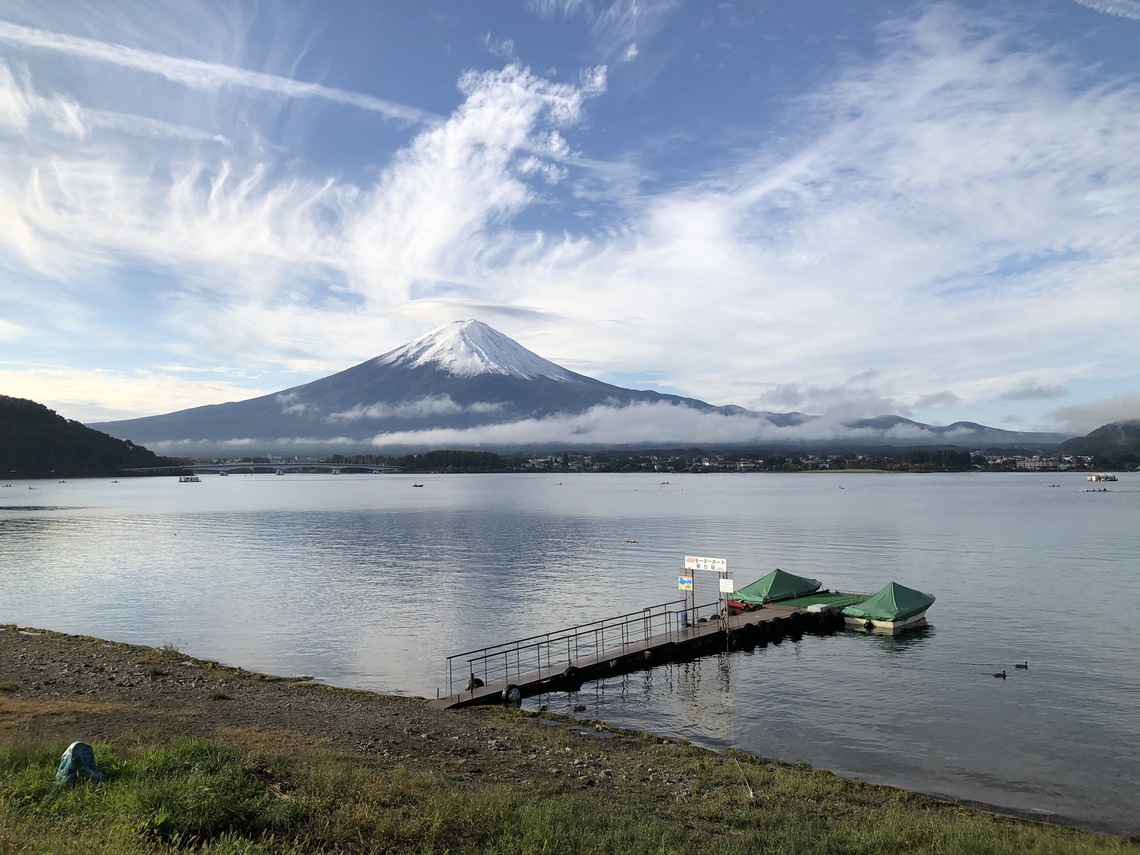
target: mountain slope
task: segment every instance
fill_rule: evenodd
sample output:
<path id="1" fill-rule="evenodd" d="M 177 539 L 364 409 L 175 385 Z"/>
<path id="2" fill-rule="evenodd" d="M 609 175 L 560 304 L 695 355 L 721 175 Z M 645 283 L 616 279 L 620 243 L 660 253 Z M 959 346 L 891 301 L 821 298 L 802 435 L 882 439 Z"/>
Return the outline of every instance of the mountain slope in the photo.
<path id="1" fill-rule="evenodd" d="M 663 403 L 709 413 L 720 410 L 705 402 L 656 392 L 623 389 L 568 370 L 546 360 L 478 320 L 447 324 L 404 346 L 326 378 L 246 401 L 200 407 L 162 415 L 92 425 L 97 429 L 160 448 L 178 448 L 182 453 L 230 448 L 302 447 L 335 449 L 368 445 L 377 434 L 448 430 L 467 431 L 480 426 L 543 420 L 558 413 L 580 413 L 594 408 Z"/>
<path id="2" fill-rule="evenodd" d="M 1083 437 L 1074 438 L 1061 443 L 1059 450 L 1066 454 L 1088 455 L 1106 458 L 1125 458 L 1129 460 L 1140 458 L 1140 418 L 1103 425 Z"/>
<path id="3" fill-rule="evenodd" d="M 1000 445 L 1041 439 L 1041 435 L 1023 435 L 964 422 L 938 429 L 894 415 L 862 420 L 823 418 L 797 413 L 753 412 L 737 406 L 715 406 L 701 400 L 615 386 L 562 368 L 477 320 L 449 323 L 399 348 L 323 379 L 250 400 L 194 408 L 163 415 L 92 425 L 99 429 L 171 454 L 326 453 L 404 449 L 551 446 L 595 446 L 702 443 L 739 444 L 843 441 L 852 443 Z"/>
<path id="4" fill-rule="evenodd" d="M 125 468 L 166 465 L 171 462 L 157 456 L 145 448 L 92 429 L 62 417 L 45 406 L 30 400 L 0 395 L 0 470 L 15 477 L 36 477 L 50 475 L 114 474 Z"/>

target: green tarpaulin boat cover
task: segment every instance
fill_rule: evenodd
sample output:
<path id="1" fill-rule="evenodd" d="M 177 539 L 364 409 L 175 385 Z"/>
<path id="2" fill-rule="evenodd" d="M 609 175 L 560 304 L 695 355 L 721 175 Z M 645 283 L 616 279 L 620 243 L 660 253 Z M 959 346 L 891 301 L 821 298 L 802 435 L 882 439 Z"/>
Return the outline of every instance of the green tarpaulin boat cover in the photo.
<path id="1" fill-rule="evenodd" d="M 847 617 L 884 621 L 895 621 L 904 620 L 923 611 L 935 602 L 934 596 L 907 587 L 892 581 L 881 590 L 863 602 L 843 609 L 843 615 Z"/>
<path id="2" fill-rule="evenodd" d="M 755 605 L 781 600 L 813 593 L 821 587 L 821 581 L 799 576 L 777 569 L 760 579 L 731 594 L 729 600 Z"/>

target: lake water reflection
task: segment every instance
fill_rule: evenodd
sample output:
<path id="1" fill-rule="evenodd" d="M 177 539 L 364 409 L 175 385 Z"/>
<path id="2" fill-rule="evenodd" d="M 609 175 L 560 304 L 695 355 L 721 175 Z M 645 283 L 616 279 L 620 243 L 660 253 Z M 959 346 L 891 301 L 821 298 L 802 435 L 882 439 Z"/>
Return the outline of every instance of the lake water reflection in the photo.
<path id="1" fill-rule="evenodd" d="M 434 697 L 447 654 L 677 599 L 676 576 L 685 553 L 725 557 L 739 586 L 777 567 L 821 579 L 830 588 L 874 591 L 892 579 L 937 595 L 927 630 L 894 639 L 848 632 L 679 664 L 587 685 L 577 695 L 537 699 L 556 710 L 586 703 L 589 717 L 824 768 L 841 774 L 1053 816 L 1114 832 L 1140 833 L 1134 803 L 1140 788 L 1140 642 L 1132 627 L 1140 597 L 1135 555 L 1140 551 L 1140 475 L 1123 475 L 1108 493 L 1088 493 L 1083 475 L 672 475 L 571 475 L 417 476 L 383 475 L 204 476 L 200 484 L 179 484 L 173 479 L 16 482 L 0 491 L 0 621 L 154 645 L 173 643 L 190 654 L 278 674 L 309 674 L 332 684 Z"/>

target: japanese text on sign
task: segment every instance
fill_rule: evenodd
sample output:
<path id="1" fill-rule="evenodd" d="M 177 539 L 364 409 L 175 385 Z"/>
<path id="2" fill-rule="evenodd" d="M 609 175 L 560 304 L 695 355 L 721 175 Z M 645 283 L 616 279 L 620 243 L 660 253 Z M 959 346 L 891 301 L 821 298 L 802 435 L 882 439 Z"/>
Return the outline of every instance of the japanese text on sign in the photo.
<path id="1" fill-rule="evenodd" d="M 690 556 L 685 556 L 685 570 L 707 570 L 717 572 L 727 572 L 727 559 Z"/>

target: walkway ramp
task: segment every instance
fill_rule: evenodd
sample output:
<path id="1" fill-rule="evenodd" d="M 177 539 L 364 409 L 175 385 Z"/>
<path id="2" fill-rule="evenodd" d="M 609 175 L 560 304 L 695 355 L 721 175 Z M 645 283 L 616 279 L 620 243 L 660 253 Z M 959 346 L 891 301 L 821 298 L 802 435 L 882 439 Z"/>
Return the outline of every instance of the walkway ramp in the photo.
<path id="1" fill-rule="evenodd" d="M 650 607 L 637 612 L 448 656 L 444 691 L 431 705 L 444 709 L 481 704 L 521 702 L 521 698 L 545 692 L 577 689 L 583 681 L 719 652 L 750 644 L 762 644 L 831 625 L 829 616 L 809 613 L 802 609 L 774 604 L 733 615 L 721 616 L 719 601 L 689 609 L 685 600 Z M 472 677 L 482 684 L 468 689 Z"/>

